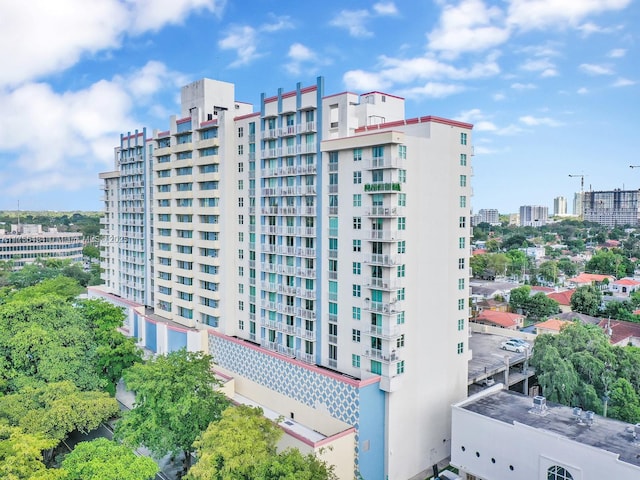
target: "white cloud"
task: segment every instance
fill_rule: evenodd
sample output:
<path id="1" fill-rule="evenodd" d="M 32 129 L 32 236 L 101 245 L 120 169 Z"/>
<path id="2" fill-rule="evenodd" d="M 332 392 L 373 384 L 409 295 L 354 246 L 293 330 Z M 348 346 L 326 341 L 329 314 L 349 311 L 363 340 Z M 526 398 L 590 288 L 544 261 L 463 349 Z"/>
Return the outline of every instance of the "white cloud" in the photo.
<path id="1" fill-rule="evenodd" d="M 462 122 L 471 123 L 474 125 L 474 130 L 479 131 L 497 131 L 498 129 L 494 123 L 488 120 L 486 116 L 482 113 L 480 109 L 471 109 L 473 110 L 463 111 L 454 119 Z"/>
<path id="2" fill-rule="evenodd" d="M 363 71 L 365 70 L 353 70 L 345 73 L 343 77 L 343 81 L 347 88 L 357 91 L 363 91 L 386 90 L 392 85 L 392 82 L 384 78 L 378 73 Z"/>
<path id="3" fill-rule="evenodd" d="M 295 76 L 299 75 L 303 70 L 308 74 L 312 74 L 316 72 L 319 66 L 329 64 L 330 60 L 326 59 L 322 59 L 313 51 L 311 49 L 300 43 L 295 43 L 290 46 L 287 56 L 291 60 L 284 65 L 288 72 Z"/>
<path id="4" fill-rule="evenodd" d="M 218 41 L 218 45 L 221 50 L 235 50 L 237 56 L 236 60 L 231 63 L 229 67 L 239 67 L 250 63 L 261 56 L 257 51 L 257 31 L 252 27 L 246 25 L 233 27 L 228 31 L 225 37 Z"/>
<path id="5" fill-rule="evenodd" d="M 486 50 L 501 44 L 509 38 L 510 32 L 504 25 L 503 12 L 497 7 L 488 7 L 480 0 L 464 0 L 458 6 L 445 5 L 438 27 L 428 35 L 429 42 L 428 46 L 431 50 L 438 51 L 447 57 L 454 58 L 463 52 L 474 52 Z"/>
<path id="6" fill-rule="evenodd" d="M 577 93 L 581 95 L 588 94 L 589 92 L 589 91 L 586 87 L 582 87 L 577 90 Z"/>
<path id="7" fill-rule="evenodd" d="M 406 89 L 402 89 L 398 91 L 399 95 L 409 98 L 419 98 L 423 97 L 434 98 L 443 98 L 467 90 L 464 86 L 460 85 L 435 82 L 427 82 L 426 84 Z"/>
<path id="8" fill-rule="evenodd" d="M 614 73 L 612 69 L 606 65 L 586 64 L 581 64 L 579 67 L 581 71 L 587 74 L 592 75 L 611 75 Z"/>
<path id="9" fill-rule="evenodd" d="M 399 14 L 396 5 L 392 2 L 380 2 L 373 5 L 373 9 L 375 13 L 381 16 L 393 16 Z"/>
<path id="10" fill-rule="evenodd" d="M 634 81 L 629 79 L 623 78 L 622 77 L 618 79 L 611 85 L 614 87 L 623 87 L 635 85 L 637 82 Z"/>
<path id="11" fill-rule="evenodd" d="M 368 10 L 343 10 L 338 13 L 338 15 L 331 20 L 330 25 L 333 26 L 347 29 L 350 35 L 358 38 L 369 37 L 373 35 L 365 26 L 365 22 L 371 15 Z"/>
<path id="12" fill-rule="evenodd" d="M 294 28 L 294 24 L 291 20 L 290 16 L 278 16 L 272 15 L 273 21 L 272 23 L 266 23 L 260 26 L 260 30 L 266 32 L 271 33 Z"/>
<path id="13" fill-rule="evenodd" d="M 621 10 L 630 4 L 632 0 L 565 0 L 561 1 L 555 0 L 511 0 L 508 10 L 508 23 L 517 27 L 522 30 L 543 29 L 550 27 L 563 27 L 567 26 L 578 27 L 583 19 L 589 16 L 609 11 Z"/>
<path id="14" fill-rule="evenodd" d="M 518 120 L 528 126 L 538 126 L 542 125 L 546 126 L 555 127 L 563 125 L 562 123 L 548 117 L 535 117 L 529 115 L 523 116 Z"/>
<path id="15" fill-rule="evenodd" d="M 101 80 L 82 90 L 57 92 L 45 83 L 26 83 L 10 91 L 0 91 L 0 102 L 3 106 L 3 114 L 0 118 L 0 157 L 15 173 L 14 177 L 23 179 L 9 188 L 6 184 L 0 188 L 11 189 L 22 188 L 24 196 L 37 187 L 40 192 L 58 189 L 69 190 L 96 182 L 95 171 L 98 167 L 105 170 L 113 167 L 113 146 L 120 133 L 134 130 L 142 126 L 133 118 L 132 109 L 135 102 L 141 105 L 155 103 L 154 95 L 165 88 L 170 91 L 175 88 L 174 82 L 183 76 L 169 70 L 161 62 L 150 62 L 140 69 L 125 76 L 117 76 L 110 80 Z M 55 180 L 64 177 L 66 182 Z"/>
<path id="16" fill-rule="evenodd" d="M 531 83 L 524 84 L 522 83 L 515 83 L 511 85 L 512 89 L 521 91 L 526 90 L 530 90 L 538 88 L 533 84 Z"/>
<path id="17" fill-rule="evenodd" d="M 0 86 L 16 86 L 53 73 L 63 71 L 78 62 L 83 56 L 118 47 L 125 36 L 135 35 L 151 30 L 158 30 L 167 24 L 180 23 L 193 11 L 206 10 L 219 13 L 225 3 L 214 0 L 146 0 L 135 2 L 128 0 L 31 0 L 0 2 L 0 19 L 11 19 L 3 22 L 0 31 Z"/>
<path id="18" fill-rule="evenodd" d="M 611 58 L 621 58 L 625 56 L 627 51 L 628 50 L 624 49 L 618 48 L 620 49 L 614 49 L 609 52 L 608 52 L 607 56 Z"/>
<path id="19" fill-rule="evenodd" d="M 497 135 L 504 136 L 510 136 L 519 134 L 524 132 L 525 130 L 520 127 L 517 125 L 512 124 L 505 127 L 499 129 L 495 132 Z"/>
<path id="20" fill-rule="evenodd" d="M 398 12 L 396 5 L 392 2 L 378 2 L 373 5 L 372 10 L 367 10 L 363 9 L 357 10 L 341 10 L 329 23 L 329 25 L 340 28 L 346 29 L 351 37 L 362 38 L 370 37 L 374 34 L 368 29 L 366 25 L 369 20 L 375 17 L 388 16 L 396 16 Z"/>

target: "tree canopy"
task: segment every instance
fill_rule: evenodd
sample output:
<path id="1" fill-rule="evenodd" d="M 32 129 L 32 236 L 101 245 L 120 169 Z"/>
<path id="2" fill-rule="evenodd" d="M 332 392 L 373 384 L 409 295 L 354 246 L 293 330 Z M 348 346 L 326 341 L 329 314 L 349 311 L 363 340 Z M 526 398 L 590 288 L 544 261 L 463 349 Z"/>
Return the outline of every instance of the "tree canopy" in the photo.
<path id="1" fill-rule="evenodd" d="M 64 480 L 152 480 L 159 470 L 157 465 L 151 458 L 137 455 L 129 448 L 106 439 L 101 438 L 88 442 L 82 442 L 77 444 L 72 452 L 66 455 L 62 463 L 62 467 L 65 472 Z"/>
<path id="2" fill-rule="evenodd" d="M 188 352 L 183 349 L 142 363 L 135 364 L 124 372 L 124 377 L 127 387 L 135 392 L 135 407 L 124 414 L 116 426 L 115 438 L 132 447 L 145 446 L 158 457 L 171 453 L 176 454 L 184 451 L 188 467 L 193 444 L 198 435 L 205 430 L 211 422 L 219 419 L 228 402 L 224 394 L 216 389 L 219 384 L 212 371 L 211 357 L 200 352 Z"/>
<path id="3" fill-rule="evenodd" d="M 592 316 L 598 316 L 602 300 L 602 294 L 600 290 L 593 286 L 590 285 L 578 287 L 571 297 L 571 307 L 572 311 Z"/>
<path id="4" fill-rule="evenodd" d="M 0 425 L 0 478 L 7 480 L 64 480 L 65 471 L 47 468 L 43 460 L 43 451 L 53 448 L 58 441 L 50 439 L 39 433 L 33 434 L 26 433 L 19 428 Z"/>
<path id="5" fill-rule="evenodd" d="M 336 478 L 332 468 L 312 455 L 303 455 L 297 450 L 288 449 L 280 453 L 276 453 L 276 444 L 283 431 L 263 416 L 262 409 L 245 406 L 231 406 L 224 411 L 220 420 L 211 424 L 195 443 L 197 450 L 198 461 L 191 469 L 186 480 L 216 480 L 239 479 L 266 480 L 331 480 Z"/>

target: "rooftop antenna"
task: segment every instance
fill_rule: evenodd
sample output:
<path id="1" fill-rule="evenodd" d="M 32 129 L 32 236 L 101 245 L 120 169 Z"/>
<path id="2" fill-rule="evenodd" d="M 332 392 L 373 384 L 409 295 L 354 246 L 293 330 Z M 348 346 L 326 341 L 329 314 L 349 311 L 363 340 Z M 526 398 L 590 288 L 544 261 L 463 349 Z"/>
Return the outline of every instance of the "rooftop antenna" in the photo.
<path id="1" fill-rule="evenodd" d="M 585 175 L 583 174 L 570 174 L 567 176 L 574 178 L 579 178 L 581 179 L 580 188 L 580 194 L 581 202 L 584 203 L 584 181 Z M 580 216 L 580 220 L 583 220 L 584 205 L 581 206 Z"/>

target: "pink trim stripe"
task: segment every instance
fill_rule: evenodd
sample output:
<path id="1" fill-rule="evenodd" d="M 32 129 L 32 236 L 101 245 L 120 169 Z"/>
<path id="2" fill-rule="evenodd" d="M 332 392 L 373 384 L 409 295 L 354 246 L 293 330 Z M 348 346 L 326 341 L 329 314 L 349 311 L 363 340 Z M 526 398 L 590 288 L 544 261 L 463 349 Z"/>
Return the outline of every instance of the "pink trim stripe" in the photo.
<path id="1" fill-rule="evenodd" d="M 424 116 L 421 117 L 373 125 L 358 128 L 354 131 L 357 133 L 368 131 L 385 129 L 398 126 L 421 123 L 428 123 L 430 122 L 443 124 L 461 128 L 472 129 L 473 125 L 471 124 L 434 116 Z"/>
<path id="2" fill-rule="evenodd" d="M 313 84 L 313 86 L 306 87 L 301 89 L 300 92 L 302 94 L 309 93 L 317 90 L 317 86 Z M 288 98 L 296 95 L 297 91 L 293 90 L 295 91 L 290 91 L 282 94 L 282 98 Z M 266 98 L 265 97 L 264 103 L 270 103 L 277 100 L 278 96 L 276 95 L 277 96 L 273 96 Z"/>
<path id="3" fill-rule="evenodd" d="M 157 138 L 165 137 L 170 136 L 170 132 L 168 129 L 167 131 L 163 131 L 158 133 L 157 136 Z"/>
<path id="4" fill-rule="evenodd" d="M 364 96 L 373 94 L 377 94 L 386 96 L 399 99 L 402 100 L 406 100 L 402 97 L 390 94 L 384 92 L 376 91 L 372 91 L 370 92 L 369 92 L 361 94 L 361 96 Z"/>
<path id="5" fill-rule="evenodd" d="M 180 119 L 176 120 L 176 124 L 180 124 L 189 122 L 190 120 L 191 122 L 191 117 L 187 117 Z"/>
<path id="6" fill-rule="evenodd" d="M 200 128 L 207 126 L 214 125 L 218 123 L 218 119 L 213 119 L 201 123 L 200 126 Z"/>
<path id="7" fill-rule="evenodd" d="M 234 117 L 235 122 L 236 121 L 241 120 L 248 118 L 254 117 L 258 117 L 260 116 L 260 112 L 256 112 L 248 114 L 247 114 L 240 116 Z"/>

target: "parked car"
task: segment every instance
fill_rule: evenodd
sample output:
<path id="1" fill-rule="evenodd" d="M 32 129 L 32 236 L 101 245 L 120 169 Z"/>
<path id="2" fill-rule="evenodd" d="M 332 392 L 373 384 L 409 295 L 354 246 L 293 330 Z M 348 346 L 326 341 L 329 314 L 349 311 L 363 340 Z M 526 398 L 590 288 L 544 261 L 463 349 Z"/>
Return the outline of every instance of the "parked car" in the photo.
<path id="1" fill-rule="evenodd" d="M 487 387 L 495 385 L 495 381 L 493 377 L 491 376 L 489 376 L 481 381 L 481 385 Z"/>
<path id="2" fill-rule="evenodd" d="M 526 348 L 530 347 L 530 344 L 524 340 L 519 338 L 510 338 L 509 341 L 511 341 Z"/>
<path id="3" fill-rule="evenodd" d="M 511 340 L 509 340 L 501 342 L 500 347 L 501 349 L 505 350 L 519 353 L 523 353 L 525 351 L 525 347 Z"/>

